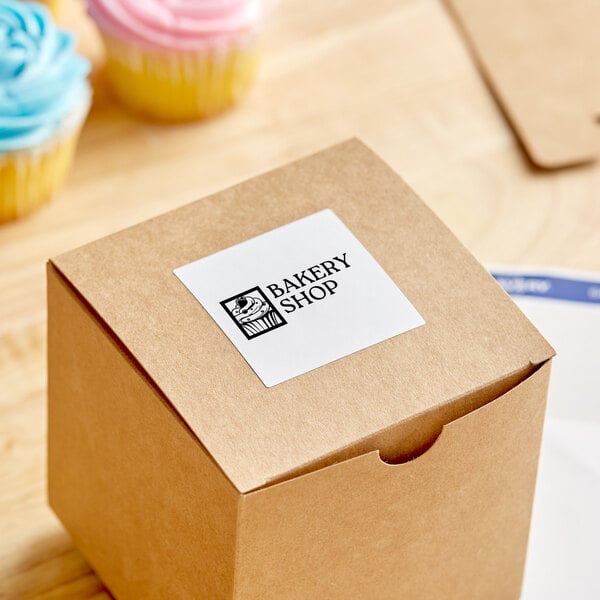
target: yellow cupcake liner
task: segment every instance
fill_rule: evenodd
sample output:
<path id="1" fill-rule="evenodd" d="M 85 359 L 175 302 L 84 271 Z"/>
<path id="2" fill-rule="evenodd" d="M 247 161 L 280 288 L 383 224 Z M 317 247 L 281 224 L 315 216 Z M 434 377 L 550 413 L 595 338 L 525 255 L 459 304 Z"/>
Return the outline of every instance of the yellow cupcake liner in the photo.
<path id="1" fill-rule="evenodd" d="M 79 128 L 66 135 L 59 136 L 39 148 L 26 149 L 0 154 L 0 223 L 13 220 L 29 213 L 36 208 L 48 201 L 63 182 L 71 164 L 79 135 Z"/>
<path id="2" fill-rule="evenodd" d="M 197 52 L 182 51 L 154 50 L 133 45 L 112 37 L 104 36 L 107 54 L 106 71 L 108 79 L 115 94 L 124 105 L 134 111 L 150 118 L 167 121 L 181 121 L 198 119 L 214 115 L 234 105 L 246 92 L 251 85 L 258 67 L 260 52 L 257 36 L 240 44 L 223 47 L 208 48 Z"/>
<path id="3" fill-rule="evenodd" d="M 54 19 L 56 20 L 60 13 L 61 8 L 62 0 L 41 0 L 42 3 L 47 6 L 52 14 Z"/>

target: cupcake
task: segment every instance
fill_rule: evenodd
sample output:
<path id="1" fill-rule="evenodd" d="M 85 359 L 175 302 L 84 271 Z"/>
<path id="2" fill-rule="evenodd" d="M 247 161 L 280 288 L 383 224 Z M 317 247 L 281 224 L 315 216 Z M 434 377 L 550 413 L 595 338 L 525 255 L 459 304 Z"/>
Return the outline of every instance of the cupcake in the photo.
<path id="1" fill-rule="evenodd" d="M 86 78 L 90 67 L 86 60 L 75 55 L 73 36 L 55 27 L 47 8 L 38 3 L 9 0 L 0 0 L 0 221 L 12 220 L 30 211 L 50 198 L 63 181 L 71 162 L 80 129 L 90 106 L 91 90 Z"/>
<path id="2" fill-rule="evenodd" d="M 270 330 L 283 323 L 278 314 L 272 310 L 271 306 L 262 298 L 250 295 L 244 295 L 236 299 L 232 312 L 234 317 L 244 330 L 249 337 L 255 336 L 259 333 Z"/>
<path id="3" fill-rule="evenodd" d="M 123 104 L 136 112 L 153 119 L 172 121 L 185 121 L 211 116 L 235 104 L 249 88 L 257 68 L 259 56 L 259 36 L 264 16 L 264 0 L 135 0 L 88 0 L 88 12 L 98 25 L 106 46 L 106 74 L 114 93 Z"/>

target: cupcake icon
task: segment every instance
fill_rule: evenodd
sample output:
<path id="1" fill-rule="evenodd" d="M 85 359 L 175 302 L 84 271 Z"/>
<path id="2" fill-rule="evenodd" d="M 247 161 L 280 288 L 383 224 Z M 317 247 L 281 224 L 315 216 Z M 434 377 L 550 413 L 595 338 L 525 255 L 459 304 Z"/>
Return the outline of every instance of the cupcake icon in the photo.
<path id="1" fill-rule="evenodd" d="M 255 287 L 220 303 L 239 328 L 248 340 L 268 332 L 281 326 L 287 324 L 283 317 L 266 297 L 260 288 Z"/>

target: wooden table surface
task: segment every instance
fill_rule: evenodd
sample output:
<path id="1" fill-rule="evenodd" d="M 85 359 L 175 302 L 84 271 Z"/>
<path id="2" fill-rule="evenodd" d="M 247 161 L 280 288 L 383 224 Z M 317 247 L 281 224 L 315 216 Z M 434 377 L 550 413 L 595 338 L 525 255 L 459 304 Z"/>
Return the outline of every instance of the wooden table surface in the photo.
<path id="1" fill-rule="evenodd" d="M 326 1 L 282 0 L 267 30 L 265 59 L 259 79 L 248 99 L 236 110 L 206 123 L 172 126 L 152 125 L 135 119 L 113 103 L 98 71 L 94 76 L 96 96 L 68 183 L 52 204 L 23 221 L 0 227 L 0 598 L 105 598 L 109 596 L 45 503 L 45 259 L 352 136 L 361 137 L 408 181 L 483 263 L 541 264 L 600 271 L 600 167 L 590 166 L 548 173 L 534 168 L 529 163 L 476 69 L 443 4 L 438 0 L 330 0 Z M 62 20 L 82 31 L 82 48 L 101 62 L 101 53 L 91 25 L 83 20 L 73 0 L 66 2 Z"/>

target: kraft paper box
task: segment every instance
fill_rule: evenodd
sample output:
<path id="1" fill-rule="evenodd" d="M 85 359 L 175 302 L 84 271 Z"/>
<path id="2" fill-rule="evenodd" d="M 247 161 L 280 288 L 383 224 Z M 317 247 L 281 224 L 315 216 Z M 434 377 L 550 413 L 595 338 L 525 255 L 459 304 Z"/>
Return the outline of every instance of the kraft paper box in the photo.
<path id="1" fill-rule="evenodd" d="M 350 141 L 53 259 L 48 266 L 49 341 L 49 502 L 91 564 L 116 598 L 299 599 L 516 599 L 520 595 L 552 349 L 498 285 L 400 178 L 359 141 Z"/>

